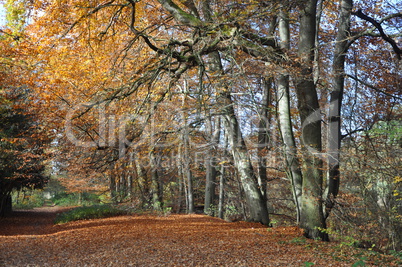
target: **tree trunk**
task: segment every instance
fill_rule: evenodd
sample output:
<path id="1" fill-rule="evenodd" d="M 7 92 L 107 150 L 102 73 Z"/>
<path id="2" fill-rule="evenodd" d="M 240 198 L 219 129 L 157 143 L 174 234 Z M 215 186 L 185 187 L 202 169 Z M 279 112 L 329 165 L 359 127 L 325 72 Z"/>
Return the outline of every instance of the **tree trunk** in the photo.
<path id="1" fill-rule="evenodd" d="M 3 194 L 3 192 L 0 196 L 0 218 L 3 217 L 7 216 L 8 214 L 12 212 L 12 198 L 10 194 L 10 193 Z"/>
<path id="2" fill-rule="evenodd" d="M 264 79 L 262 83 L 263 90 L 263 94 L 262 105 L 259 112 L 259 117 L 258 140 L 258 183 L 260 187 L 261 193 L 265 201 L 267 201 L 267 180 L 268 182 L 267 173 L 267 159 L 265 155 L 268 150 L 270 150 L 270 132 L 269 128 L 271 117 L 270 119 L 271 113 L 269 107 L 271 103 L 271 79 L 268 80 Z"/>
<path id="3" fill-rule="evenodd" d="M 177 166 L 178 188 L 178 195 L 175 209 L 176 211 L 174 212 L 179 213 L 182 209 L 183 195 L 185 190 L 184 185 L 185 187 L 185 183 L 183 179 L 184 175 L 183 174 L 182 152 L 182 147 L 180 146 L 179 145 L 177 158 L 176 162 Z"/>
<path id="4" fill-rule="evenodd" d="M 127 192 L 127 184 L 126 175 L 125 171 L 119 171 L 118 186 L 118 190 L 117 190 L 119 197 L 119 202 L 122 202 L 126 196 Z M 120 166 L 119 168 L 121 168 Z"/>
<path id="5" fill-rule="evenodd" d="M 205 190 L 204 209 L 204 213 L 211 216 L 214 216 L 214 212 L 215 190 L 215 185 L 217 174 L 215 167 L 216 162 L 215 158 L 211 157 L 206 159 L 206 181 Z"/>
<path id="6" fill-rule="evenodd" d="M 187 187 L 188 191 L 187 195 L 188 199 L 187 206 L 187 213 L 191 214 L 195 212 L 195 207 L 193 189 L 193 180 L 192 173 L 190 168 L 186 168 L 185 171 L 185 173 L 187 181 Z M 187 166 L 190 164 L 186 164 Z"/>
<path id="7" fill-rule="evenodd" d="M 225 91 L 220 95 L 219 99 L 223 108 L 222 107 L 224 121 L 225 131 L 227 135 L 230 147 L 234 160 L 234 164 L 238 172 L 246 197 L 247 204 L 250 211 L 251 220 L 266 225 L 270 224 L 266 201 L 264 199 L 259 188 L 256 176 L 255 176 L 246 145 L 244 141 L 236 115 L 233 106 L 233 102 L 229 93 Z"/>
<path id="8" fill-rule="evenodd" d="M 158 169 L 158 164 L 155 157 L 154 152 L 152 149 L 149 155 L 150 157 L 151 177 L 151 196 L 152 206 L 155 211 L 161 211 L 162 209 L 163 204 L 162 199 L 162 191 L 161 189 L 162 187 L 159 180 Z"/>
<path id="9" fill-rule="evenodd" d="M 291 182 L 293 196 L 296 208 L 297 223 L 300 221 L 302 186 L 302 176 L 299 159 L 297 157 L 297 152 L 293 130 L 291 121 L 289 87 L 289 75 L 284 71 L 279 76 L 277 81 L 278 113 L 279 123 L 281 136 L 284 144 L 284 151 L 287 168 L 287 174 Z M 279 24 L 280 46 L 285 51 L 289 50 L 290 35 L 289 26 L 289 17 L 287 11 L 283 10 L 280 13 Z"/>
<path id="10" fill-rule="evenodd" d="M 216 116 L 215 121 L 215 128 L 213 132 L 210 144 L 211 148 L 209 148 L 209 152 L 207 156 L 206 163 L 206 179 L 205 194 L 204 209 L 204 213 L 213 216 L 214 214 L 214 209 L 213 207 L 215 199 L 215 187 L 217 175 L 216 167 L 217 163 L 214 153 L 216 145 L 219 143 L 220 135 L 220 118 Z M 212 124 L 211 126 L 211 133 L 212 131 Z"/>
<path id="11" fill-rule="evenodd" d="M 131 172 L 131 170 L 129 174 L 128 172 L 127 183 L 127 196 L 129 200 L 132 200 L 133 192 L 133 176 Z"/>
<path id="12" fill-rule="evenodd" d="M 111 196 L 112 201 L 115 203 L 117 203 L 117 193 L 116 182 L 116 178 L 113 169 L 112 169 L 109 176 L 109 188 Z"/>
<path id="13" fill-rule="evenodd" d="M 224 195 L 225 177 L 225 167 L 222 163 L 220 174 L 219 187 L 219 192 L 218 211 L 218 216 L 220 219 L 224 219 Z"/>
<path id="14" fill-rule="evenodd" d="M 183 135 L 184 155 L 184 172 L 185 178 L 187 182 L 187 213 L 191 213 L 190 214 L 195 212 L 194 196 L 193 189 L 193 180 L 191 168 L 190 144 L 189 139 L 189 130 L 187 125 L 187 121 L 186 119 L 184 120 L 185 126 Z"/>
<path id="15" fill-rule="evenodd" d="M 144 208 L 147 203 L 148 205 L 148 191 L 149 193 L 148 182 L 147 177 L 146 177 L 144 168 L 143 167 L 140 160 L 137 155 L 137 154 L 136 150 L 133 154 L 133 158 L 136 170 L 137 178 L 138 188 L 141 193 L 140 195 L 142 208 L 143 206 Z"/>
<path id="16" fill-rule="evenodd" d="M 316 22 L 315 47 L 319 47 L 319 41 L 320 43 L 319 37 L 319 33 L 320 25 L 322 18 L 323 8 L 323 4 L 326 0 L 318 0 L 317 3 Z M 319 62 L 320 58 L 320 53 L 319 49 L 315 49 L 314 52 L 314 82 L 316 85 L 319 80 L 321 75 L 320 72 L 320 66 Z"/>
<path id="17" fill-rule="evenodd" d="M 339 165 L 341 141 L 341 110 L 344 87 L 344 78 L 345 74 L 344 70 L 346 53 L 348 48 L 348 41 L 350 26 L 350 21 L 353 4 L 353 0 L 342 0 L 341 3 L 339 24 L 335 47 L 333 63 L 333 83 L 332 90 L 330 94 L 329 114 L 327 146 L 328 153 L 327 162 L 328 166 L 327 183 L 326 191 L 324 196 L 325 204 L 325 217 L 328 217 L 331 210 L 334 204 L 334 200 L 338 194 L 340 178 Z"/>
<path id="18" fill-rule="evenodd" d="M 225 179 L 226 179 L 225 175 L 225 171 L 226 169 L 225 164 L 221 164 L 220 169 L 219 191 L 218 213 L 218 216 L 220 219 L 224 219 L 224 211 L 225 193 Z M 226 155 L 227 147 L 227 136 L 225 132 L 223 134 L 223 146 L 224 156 Z"/>
<path id="19" fill-rule="evenodd" d="M 303 157 L 302 168 L 303 181 L 302 186 L 301 209 L 300 224 L 308 238 L 328 240 L 328 234 L 322 231 L 326 226 L 322 208 L 322 188 L 323 184 L 322 169 L 322 161 L 320 157 L 322 151 L 321 134 L 321 117 L 317 93 L 313 75 L 313 64 L 315 44 L 316 24 L 316 10 L 317 0 L 307 0 L 301 9 L 300 21 L 298 55 L 301 62 L 301 73 L 296 76 L 295 82 L 298 101 L 298 108 L 302 125 L 301 141 Z"/>

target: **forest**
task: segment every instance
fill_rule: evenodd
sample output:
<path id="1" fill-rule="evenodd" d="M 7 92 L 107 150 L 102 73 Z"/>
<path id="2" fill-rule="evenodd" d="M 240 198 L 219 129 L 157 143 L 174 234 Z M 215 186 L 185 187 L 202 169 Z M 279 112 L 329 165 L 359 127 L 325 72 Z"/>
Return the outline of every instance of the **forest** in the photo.
<path id="1" fill-rule="evenodd" d="M 169 213 L 201 213 L 230 221 L 249 221 L 272 227 L 283 225 L 299 226 L 307 238 L 328 241 L 334 237 L 348 237 L 359 246 L 386 252 L 402 252 L 402 2 L 391 0 L 290 0 L 276 1 L 230 0 L 4 0 L 6 17 L 0 31 L 0 214 L 5 217 L 22 193 L 35 191 L 55 196 L 55 184 L 66 194 L 96 196 L 96 202 L 124 205 L 133 209 Z"/>

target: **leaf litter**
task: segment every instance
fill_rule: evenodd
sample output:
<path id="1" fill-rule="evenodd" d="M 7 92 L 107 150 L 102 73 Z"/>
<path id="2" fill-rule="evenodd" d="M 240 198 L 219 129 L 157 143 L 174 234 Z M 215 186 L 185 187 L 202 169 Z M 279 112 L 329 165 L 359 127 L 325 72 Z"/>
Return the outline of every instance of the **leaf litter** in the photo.
<path id="1" fill-rule="evenodd" d="M 16 211 L 11 217 L 0 220 L 0 266 L 350 266 L 363 260 L 366 266 L 399 266 L 393 257 L 382 255 L 374 255 L 367 257 L 364 251 L 351 247 L 344 247 L 336 242 L 324 242 L 305 239 L 299 227 L 278 227 L 268 228 L 258 223 L 242 222 L 230 222 L 204 215 L 171 215 L 167 216 L 141 215 L 120 216 L 109 218 L 79 221 L 58 225 L 52 224 L 56 214 L 67 208 L 49 207 L 35 209 L 31 211 Z"/>

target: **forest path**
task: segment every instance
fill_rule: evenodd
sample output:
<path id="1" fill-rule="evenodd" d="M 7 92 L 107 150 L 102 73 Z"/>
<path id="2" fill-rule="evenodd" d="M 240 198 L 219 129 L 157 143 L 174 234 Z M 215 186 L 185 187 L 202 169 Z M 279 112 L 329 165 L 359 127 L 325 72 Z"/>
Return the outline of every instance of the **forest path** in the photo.
<path id="1" fill-rule="evenodd" d="M 50 207 L 24 211 L 14 212 L 12 217 L 0 220 L 0 266 L 309 266 L 310 262 L 317 266 L 349 266 L 359 260 L 352 256 L 352 248 L 342 249 L 335 243 L 322 242 L 305 239 L 298 227 L 285 227 L 267 228 L 259 224 L 243 222 L 229 223 L 219 219 L 203 215 L 172 215 L 165 217 L 146 215 L 123 216 L 110 218 L 72 222 L 60 225 L 53 225 L 53 221 L 57 213 L 62 212 L 65 208 Z M 388 262 L 382 266 L 398 266 Z M 381 266 L 378 261 L 372 265 Z M 370 266 L 367 261 L 365 266 Z"/>
<path id="2" fill-rule="evenodd" d="M 54 226 L 53 222 L 58 213 L 63 212 L 71 208 L 69 208 L 55 206 L 53 207 L 45 207 L 35 208 L 31 210 L 18 210 L 12 212 L 11 216 L 4 218 L 0 218 L 0 236 L 5 235 L 5 236 L 26 235 L 34 235 L 47 234 L 51 232 Z"/>

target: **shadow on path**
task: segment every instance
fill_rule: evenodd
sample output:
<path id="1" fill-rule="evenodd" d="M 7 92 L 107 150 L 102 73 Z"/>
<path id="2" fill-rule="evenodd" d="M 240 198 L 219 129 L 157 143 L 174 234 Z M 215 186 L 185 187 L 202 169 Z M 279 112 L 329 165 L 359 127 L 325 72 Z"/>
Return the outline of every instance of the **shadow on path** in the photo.
<path id="1" fill-rule="evenodd" d="M 70 209 L 65 207 L 42 207 L 40 208 L 36 208 L 32 210 L 18 210 L 14 211 L 8 216 L 4 218 L 0 218 L 0 235 L 4 236 L 25 235 L 38 235 L 47 234 L 52 231 L 53 223 L 56 216 L 60 213 Z"/>

